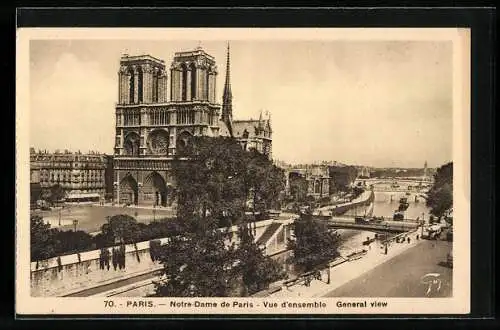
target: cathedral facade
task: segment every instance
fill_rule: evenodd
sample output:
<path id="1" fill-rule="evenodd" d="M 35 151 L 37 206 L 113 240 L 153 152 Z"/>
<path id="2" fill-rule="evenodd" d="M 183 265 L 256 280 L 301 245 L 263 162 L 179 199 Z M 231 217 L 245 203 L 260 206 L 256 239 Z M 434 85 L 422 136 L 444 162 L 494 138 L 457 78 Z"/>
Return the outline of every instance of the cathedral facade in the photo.
<path id="1" fill-rule="evenodd" d="M 184 151 L 194 136 L 228 136 L 236 138 L 247 149 L 253 147 L 270 156 L 272 142 L 270 120 L 261 118 L 257 121 L 232 121 L 232 97 L 230 85 L 229 50 L 228 47 L 226 77 L 222 107 L 217 101 L 216 83 L 218 71 L 214 57 L 206 53 L 201 47 L 192 51 L 176 52 L 168 73 L 164 61 L 149 55 L 133 56 L 125 55 L 121 57 L 118 78 L 119 99 L 116 105 L 116 125 L 114 155 L 114 176 L 113 189 L 114 201 L 119 204 L 169 206 L 175 202 L 175 179 L 172 174 L 171 166 L 173 161 L 188 161 Z M 250 122 L 242 126 L 242 122 Z"/>

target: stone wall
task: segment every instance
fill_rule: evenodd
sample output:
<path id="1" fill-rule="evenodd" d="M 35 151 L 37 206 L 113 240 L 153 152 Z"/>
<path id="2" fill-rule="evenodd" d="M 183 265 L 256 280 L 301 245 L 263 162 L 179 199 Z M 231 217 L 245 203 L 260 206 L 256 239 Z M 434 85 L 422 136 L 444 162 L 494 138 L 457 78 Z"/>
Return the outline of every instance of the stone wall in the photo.
<path id="1" fill-rule="evenodd" d="M 150 241 L 145 241 L 139 243 L 125 246 L 125 269 L 114 268 L 110 259 L 110 268 L 100 269 L 100 250 L 95 250 L 77 254 L 65 255 L 37 262 L 31 262 L 31 296 L 63 296 L 90 288 L 114 282 L 119 280 L 155 270 L 161 267 L 158 263 L 151 260 L 150 253 Z M 255 223 L 255 240 L 259 239 L 269 225 L 276 220 L 263 220 Z M 228 244 L 233 242 L 238 243 L 237 233 L 238 227 L 234 226 L 229 229 L 233 232 L 233 238 Z M 161 238 L 161 244 L 167 244 L 168 238 Z M 108 248 L 111 256 L 113 248 Z"/>
<path id="2" fill-rule="evenodd" d="M 132 245 L 126 245 L 125 262 L 125 268 L 119 269 L 118 267 L 114 268 L 110 260 L 109 268 L 100 269 L 100 250 L 96 250 L 82 253 L 80 253 L 80 260 L 77 254 L 61 256 L 59 264 L 58 257 L 43 261 L 37 263 L 33 262 L 31 268 L 31 296 L 58 296 L 65 295 L 92 287 L 101 285 L 136 274 L 153 270 L 160 266 L 151 260 L 149 249 L 149 240 Z M 162 239 L 162 244 L 166 243 L 167 239 Z M 109 248 L 110 256 L 113 248 Z"/>
<path id="3" fill-rule="evenodd" d="M 369 205 L 374 199 L 374 195 L 373 191 L 365 191 L 363 194 L 351 202 L 346 203 L 337 205 L 331 205 L 320 208 L 315 215 L 321 215 L 326 216 L 331 212 L 331 216 L 336 216 L 341 215 L 345 213 L 349 210 L 356 207 L 360 206 Z"/>

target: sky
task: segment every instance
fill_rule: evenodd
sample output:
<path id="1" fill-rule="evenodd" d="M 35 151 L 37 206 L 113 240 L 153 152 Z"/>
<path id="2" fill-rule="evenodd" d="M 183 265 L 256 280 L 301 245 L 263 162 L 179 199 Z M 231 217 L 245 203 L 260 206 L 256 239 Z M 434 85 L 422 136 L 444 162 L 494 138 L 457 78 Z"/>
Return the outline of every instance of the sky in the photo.
<path id="1" fill-rule="evenodd" d="M 433 168 L 452 160 L 452 89 L 452 41 L 434 41 L 264 40 L 229 40 L 231 49 L 231 84 L 233 96 L 233 119 L 259 118 L 260 111 L 271 113 L 273 133 L 273 158 L 290 163 L 308 163 L 333 160 L 347 164 L 380 167 L 423 167 L 425 161 Z M 226 41 L 163 40 L 30 40 L 30 144 L 34 149 L 113 152 L 115 125 L 114 107 L 118 97 L 118 77 L 119 61 L 122 54 L 136 55 L 147 54 L 164 59 L 168 69 L 175 52 L 194 49 L 199 46 L 215 58 L 218 66 L 217 93 L 221 104 L 225 75 Z"/>

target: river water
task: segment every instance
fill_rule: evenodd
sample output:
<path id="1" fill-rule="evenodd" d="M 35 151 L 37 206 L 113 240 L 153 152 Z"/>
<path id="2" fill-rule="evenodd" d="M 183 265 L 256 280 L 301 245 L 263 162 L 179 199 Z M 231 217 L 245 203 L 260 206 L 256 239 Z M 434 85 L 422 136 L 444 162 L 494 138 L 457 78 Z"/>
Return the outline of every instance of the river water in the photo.
<path id="1" fill-rule="evenodd" d="M 411 192 L 409 196 L 404 192 L 375 192 L 375 196 L 373 206 L 373 216 L 388 218 L 392 219 L 394 212 L 398 207 L 400 198 L 407 197 L 409 205 L 408 209 L 405 212 L 405 219 L 421 219 L 428 220 L 429 216 L 429 209 L 425 204 L 425 200 L 417 195 L 417 199 L 415 199 L 416 194 Z M 342 256 L 354 250 L 359 250 L 366 247 L 361 243 L 368 237 L 373 238 L 375 234 L 374 232 L 348 229 L 340 229 L 336 231 L 340 234 L 343 241 L 339 250 Z M 348 216 L 364 215 L 367 208 L 366 206 L 348 211 L 344 214 Z"/>
<path id="2" fill-rule="evenodd" d="M 400 198 L 405 197 L 407 198 L 409 205 L 408 209 L 405 212 L 405 219 L 411 219 L 416 220 L 417 218 L 427 220 L 429 217 L 429 209 L 425 204 L 425 199 L 419 196 L 415 193 L 411 193 L 408 195 L 404 192 L 375 192 L 375 196 L 373 206 L 373 216 L 388 218 L 392 219 L 394 212 L 398 207 Z M 350 210 L 344 214 L 347 216 L 361 216 L 365 214 L 366 206 L 363 206 Z"/>

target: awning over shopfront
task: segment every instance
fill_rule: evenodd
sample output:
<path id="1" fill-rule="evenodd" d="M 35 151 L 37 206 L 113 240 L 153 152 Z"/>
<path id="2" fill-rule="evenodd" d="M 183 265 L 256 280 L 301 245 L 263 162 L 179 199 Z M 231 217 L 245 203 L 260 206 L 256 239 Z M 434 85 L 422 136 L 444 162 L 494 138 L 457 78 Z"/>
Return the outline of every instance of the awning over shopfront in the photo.
<path id="1" fill-rule="evenodd" d="M 97 193 L 81 193 L 77 194 L 70 194 L 65 198 L 68 200 L 72 200 L 89 199 L 99 199 L 100 197 L 101 196 Z"/>

